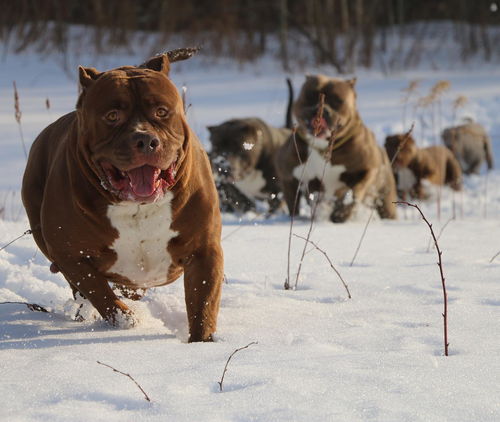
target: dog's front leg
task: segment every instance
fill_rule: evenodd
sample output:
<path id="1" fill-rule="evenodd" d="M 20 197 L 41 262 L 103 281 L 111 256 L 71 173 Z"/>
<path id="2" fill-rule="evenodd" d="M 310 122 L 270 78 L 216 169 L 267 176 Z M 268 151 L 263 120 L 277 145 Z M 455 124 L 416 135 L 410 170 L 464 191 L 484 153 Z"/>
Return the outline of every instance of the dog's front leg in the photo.
<path id="1" fill-rule="evenodd" d="M 187 260 L 184 266 L 184 274 L 185 296 L 190 335 L 189 342 L 208 341 L 212 341 L 212 334 L 216 331 L 217 317 L 219 308 L 221 291 L 223 279 L 223 257 L 220 245 L 212 245 L 196 252 Z"/>
<path id="2" fill-rule="evenodd" d="M 128 324 L 133 323 L 133 318 L 131 310 L 117 297 L 111 288 L 106 278 L 100 273 L 86 260 L 81 260 L 74 263 L 65 263 L 64 266 L 56 264 L 72 288 L 74 292 L 77 291 L 94 306 L 101 316 L 112 325 L 118 325 L 126 320 Z"/>

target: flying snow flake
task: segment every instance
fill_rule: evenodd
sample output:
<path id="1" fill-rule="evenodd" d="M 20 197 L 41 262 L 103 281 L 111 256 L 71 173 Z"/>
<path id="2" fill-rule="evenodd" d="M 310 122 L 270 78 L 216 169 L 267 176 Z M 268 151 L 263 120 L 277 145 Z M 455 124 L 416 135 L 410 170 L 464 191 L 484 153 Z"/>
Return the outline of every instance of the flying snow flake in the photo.
<path id="1" fill-rule="evenodd" d="M 255 145 L 254 143 L 248 142 L 244 142 L 243 144 L 243 148 L 248 151 L 253 149 Z"/>

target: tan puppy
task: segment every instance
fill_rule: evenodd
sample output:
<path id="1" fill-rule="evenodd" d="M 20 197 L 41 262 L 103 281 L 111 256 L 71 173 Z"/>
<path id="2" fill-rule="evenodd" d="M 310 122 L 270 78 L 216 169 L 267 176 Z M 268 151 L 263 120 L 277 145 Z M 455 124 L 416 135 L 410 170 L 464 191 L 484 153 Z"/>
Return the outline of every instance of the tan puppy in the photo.
<path id="1" fill-rule="evenodd" d="M 210 341 L 215 331 L 223 276 L 223 260 L 220 242 L 221 223 L 217 195 L 207 155 L 195 135 L 187 125 L 182 102 L 176 88 L 168 77 L 170 62 L 187 58 L 193 52 L 183 49 L 153 58 L 140 67 L 124 67 L 104 72 L 80 67 L 81 94 L 78 100 L 77 110 L 62 117 L 43 131 L 32 146 L 23 181 L 22 196 L 36 243 L 47 258 L 53 262 L 52 271 L 60 270 L 74 291 L 84 295 L 107 321 L 116 324 L 122 319 L 134 321 L 130 309 L 114 294 L 109 282 L 128 288 L 132 293 L 173 282 L 184 272 L 185 295 L 190 334 L 189 341 Z"/>
<path id="2" fill-rule="evenodd" d="M 451 152 L 443 146 L 434 146 L 418 149 L 414 140 L 410 135 L 397 134 L 399 135 L 386 136 L 385 147 L 390 160 L 393 161 L 393 167 L 397 182 L 398 191 L 401 197 L 405 198 L 406 194 L 416 198 L 423 199 L 429 196 L 422 187 L 422 180 L 425 179 L 436 185 L 448 185 L 455 190 L 460 190 L 462 185 L 462 173 L 459 164 Z"/>
<path id="3" fill-rule="evenodd" d="M 297 214 L 298 208 L 294 207 L 297 188 L 301 179 L 306 193 L 315 193 L 321 197 L 323 210 L 333 222 L 343 222 L 350 217 L 357 204 L 363 203 L 368 206 L 375 206 L 381 218 L 396 218 L 396 211 L 393 203 L 396 199 L 395 183 L 385 150 L 377 145 L 373 133 L 364 126 L 356 107 L 355 79 L 345 80 L 320 75 L 308 76 L 294 105 L 294 113 L 299 124 L 299 129 L 295 137 L 291 136 L 285 145 L 278 151 L 276 163 L 286 202 L 291 214 Z M 332 155 L 325 167 L 325 155 L 328 149 L 328 141 L 335 124 L 341 125 L 335 137 Z M 322 118 L 315 129 L 313 122 L 318 113 L 319 99 L 321 92 L 326 96 Z"/>

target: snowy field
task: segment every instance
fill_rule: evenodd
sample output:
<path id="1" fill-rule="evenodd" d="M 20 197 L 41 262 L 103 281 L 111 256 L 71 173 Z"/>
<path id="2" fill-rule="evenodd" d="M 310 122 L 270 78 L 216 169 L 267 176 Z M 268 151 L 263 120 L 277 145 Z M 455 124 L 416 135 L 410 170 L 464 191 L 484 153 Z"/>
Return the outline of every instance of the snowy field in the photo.
<path id="1" fill-rule="evenodd" d="M 142 301 L 130 304 L 141 318 L 137 328 L 113 329 L 102 322 L 88 306 L 83 307 L 88 322 L 73 321 L 77 306 L 63 277 L 50 273 L 48 264 L 29 235 L 0 252 L 0 301 L 31 302 L 47 307 L 51 313 L 32 312 L 22 305 L 0 304 L 0 420 L 13 421 L 499 421 L 500 417 L 500 259 L 488 262 L 500 248 L 500 170 L 494 170 L 487 179 L 484 174 L 466 179 L 464 194 L 454 195 L 444 188 L 440 221 L 435 201 L 420 204 L 437 231 L 447 223 L 440 239 L 449 297 L 449 357 L 443 356 L 442 293 L 435 250 L 429 246 L 429 230 L 413 210 L 399 209 L 399 221 L 372 221 L 353 267 L 349 266 L 368 217 L 360 214 L 355 221 L 340 225 L 324 222 L 315 224 L 311 239 L 326 251 L 353 293 L 350 299 L 322 254 L 312 249 L 306 256 L 297 290 L 285 292 L 289 222 L 284 213 L 269 220 L 250 214 L 239 217 L 225 215 L 223 228 L 226 276 L 215 343 L 189 345 L 182 282 L 150 290 Z M 144 58 L 137 55 L 71 59 L 66 73 L 56 55 L 42 58 L 28 53 L 18 56 L 5 54 L 0 62 L 0 207 L 4 209 L 0 223 L 0 247 L 24 232 L 29 226 L 18 197 L 25 160 L 14 115 L 12 81 L 16 80 L 21 102 L 23 135 L 28 145 L 47 124 L 74 108 L 77 93 L 76 64 L 92 65 L 102 70 L 119 65 L 140 63 Z M 449 80 L 452 88 L 444 95 L 442 127 L 452 122 L 451 102 L 458 95 L 466 95 L 468 103 L 457 115 L 472 117 L 485 126 L 492 136 L 496 162 L 500 165 L 500 66 L 478 64 L 470 70 L 425 69 L 388 75 L 375 71 L 358 71 L 358 103 L 362 118 L 382 144 L 386 134 L 402 130 L 401 89 L 418 78 L 422 96 L 439 80 Z M 258 116 L 277 126 L 283 124 L 286 99 L 285 74 L 270 60 L 244 68 L 227 62 L 209 64 L 200 57 L 171 67 L 174 83 L 188 86 L 189 122 L 206 146 L 208 133 L 204 127 L 235 117 Z M 414 134 L 421 146 L 435 142 L 430 127 L 422 128 L 418 119 Z M 231 352 L 252 342 L 258 342 L 233 356 L 220 393 L 218 382 Z M 103 362 L 134 377 L 151 399 L 149 403 L 131 380 L 96 362 Z M 295 237 L 292 252 L 292 274 L 296 271 L 303 243 Z M 295 233 L 305 235 L 310 223 L 304 218 L 295 223 Z M 302 81 L 306 71 L 291 75 L 297 91 Z M 456 219 L 448 223 L 454 208 Z"/>

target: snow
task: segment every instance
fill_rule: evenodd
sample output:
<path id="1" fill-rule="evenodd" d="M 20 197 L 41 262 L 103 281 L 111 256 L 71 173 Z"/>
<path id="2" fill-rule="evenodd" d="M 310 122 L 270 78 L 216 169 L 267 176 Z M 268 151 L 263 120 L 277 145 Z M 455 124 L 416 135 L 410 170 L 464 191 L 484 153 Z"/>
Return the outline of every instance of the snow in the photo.
<path id="1" fill-rule="evenodd" d="M 325 250 L 350 287 L 351 300 L 323 255 L 308 248 L 297 290 L 285 290 L 289 220 L 284 214 L 266 220 L 255 214 L 224 216 L 223 237 L 227 282 L 224 286 L 216 342 L 209 344 L 189 344 L 182 281 L 149 290 L 144 300 L 130 303 L 140 323 L 133 328 L 110 329 L 86 302 L 79 311 L 86 322 L 72 320 L 79 307 L 62 275 L 50 273 L 49 265 L 28 234 L 0 253 L 0 300 L 38 303 L 52 312 L 33 312 L 19 304 L 0 304 L 0 370 L 2 374 L 0 421 L 87 421 L 91 420 L 204 421 L 500 421 L 500 344 L 500 285 L 498 279 L 500 260 L 488 262 L 500 248 L 498 236 L 500 213 L 500 170 L 488 174 L 467 178 L 463 195 L 443 188 L 440 221 L 435 200 L 420 204 L 437 231 L 450 220 L 455 202 L 456 218 L 445 227 L 440 239 L 449 298 L 449 357 L 443 356 L 442 292 L 435 250 L 429 247 L 429 231 L 414 209 L 399 208 L 399 221 L 372 221 L 353 267 L 349 266 L 369 214 L 361 212 L 354 221 L 345 224 L 315 223 L 311 239 Z M 63 72 L 58 56 L 43 58 L 29 52 L 19 56 L 7 53 L 0 63 L 0 129 L 2 144 L 0 175 L 0 207 L 5 208 L 0 224 L 0 246 L 22 234 L 29 226 L 18 197 L 25 160 L 13 111 L 12 79 L 16 81 L 20 96 L 24 136 L 28 144 L 52 120 L 74 108 L 77 93 L 76 72 Z M 187 85 L 190 124 L 207 146 L 207 127 L 232 118 L 256 116 L 278 126 L 283 123 L 286 98 L 285 74 L 270 60 L 243 68 L 226 61 L 208 65 L 198 58 L 172 67 L 172 77 L 177 86 Z M 500 164 L 500 68 L 478 64 L 475 70 L 429 69 L 386 75 L 375 70 L 358 72 L 358 104 L 362 118 L 382 144 L 386 134 L 402 130 L 402 90 L 410 80 L 420 78 L 422 95 L 437 81 L 446 78 L 453 88 L 443 98 L 443 127 L 451 122 L 450 102 L 459 94 L 467 95 L 469 102 L 458 114 L 471 116 L 484 125 L 492 136 L 496 162 Z M 117 55 L 98 60 L 83 57 L 81 63 L 102 69 L 142 61 L 145 57 Z M 422 129 L 418 120 L 414 133 L 422 146 L 436 142 L 429 127 Z M 304 241 L 293 238 L 291 272 L 295 274 Z M 131 380 L 97 363 L 102 362 L 133 376 L 151 398 L 150 404 Z M 218 382 L 231 352 L 252 342 L 258 342 L 232 356 L 220 393 Z M 305 237 L 310 224 L 305 217 L 296 221 L 294 232 Z M 297 91 L 303 80 L 303 73 L 291 75 Z M 45 99 L 50 98 L 51 110 L 45 110 Z"/>

